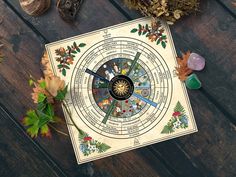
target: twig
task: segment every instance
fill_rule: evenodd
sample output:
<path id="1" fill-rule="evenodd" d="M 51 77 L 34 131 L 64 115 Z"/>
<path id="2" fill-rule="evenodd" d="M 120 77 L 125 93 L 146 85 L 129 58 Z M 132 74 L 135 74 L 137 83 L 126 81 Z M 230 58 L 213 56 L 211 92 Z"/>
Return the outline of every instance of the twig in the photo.
<path id="1" fill-rule="evenodd" d="M 57 129 L 57 128 L 50 124 L 48 124 L 49 126 L 50 127 L 56 131 L 56 132 L 68 137 L 69 135 L 68 134 L 61 131 Z"/>

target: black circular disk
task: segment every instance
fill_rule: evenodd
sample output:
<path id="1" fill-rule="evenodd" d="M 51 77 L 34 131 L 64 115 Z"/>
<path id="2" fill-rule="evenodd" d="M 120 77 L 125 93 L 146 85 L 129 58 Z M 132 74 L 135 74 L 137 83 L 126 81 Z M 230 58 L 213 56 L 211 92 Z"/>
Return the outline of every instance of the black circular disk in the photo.
<path id="1" fill-rule="evenodd" d="M 118 100 L 125 100 L 129 98 L 133 93 L 134 89 L 134 86 L 132 80 L 128 77 L 124 75 L 117 75 L 110 80 L 108 88 L 110 93 L 112 97 Z"/>

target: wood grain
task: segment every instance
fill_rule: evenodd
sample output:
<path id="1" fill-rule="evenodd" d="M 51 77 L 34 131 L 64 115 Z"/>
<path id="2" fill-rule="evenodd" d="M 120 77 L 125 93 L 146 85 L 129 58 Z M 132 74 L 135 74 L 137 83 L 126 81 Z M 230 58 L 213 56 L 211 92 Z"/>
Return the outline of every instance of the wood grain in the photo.
<path id="1" fill-rule="evenodd" d="M 28 80 L 29 76 L 28 73 L 33 73 L 35 77 L 40 78 L 41 74 L 40 67 L 40 58 L 44 49 L 40 36 L 38 36 L 28 27 L 2 2 L 0 2 L 0 11 L 5 13 L 4 21 L 0 27 L 1 40 L 4 44 L 3 51 L 5 55 L 5 60 L 0 66 L 0 94 L 1 98 L 0 101 L 7 109 L 11 111 L 12 115 L 19 123 L 28 108 L 32 107 L 33 103 L 30 97 L 31 89 L 28 85 Z M 78 165 L 75 159 L 70 139 L 61 135 L 59 135 L 53 132 L 53 139 L 37 138 L 36 140 L 49 155 L 50 159 L 58 164 L 65 174 L 69 174 L 71 176 L 125 176 L 123 175 L 132 176 L 146 176 L 147 173 L 150 176 L 160 176 L 159 173 L 163 176 L 170 177 L 172 176 L 161 162 L 153 156 L 153 160 L 157 166 L 156 168 L 150 167 L 149 164 L 144 157 L 137 154 L 133 151 L 122 154 L 115 157 L 110 157 L 93 163 L 89 163 L 82 165 Z M 59 128 L 68 133 L 66 126 L 62 124 Z M 13 139 L 12 137 L 5 137 L 3 141 L 7 141 Z M 15 164 L 9 164 L 8 171 Z M 62 112 L 59 109 L 58 114 L 63 116 Z M 20 28 L 15 28 L 15 26 L 19 26 Z"/>
<path id="2" fill-rule="evenodd" d="M 59 172 L 58 170 L 54 170 L 52 166 L 53 166 L 30 138 L 28 138 L 24 131 L 17 123 L 12 120 L 11 116 L 0 107 L 0 127 L 1 125 L 0 134 L 0 176 L 4 177 L 5 176 L 20 176 L 18 177 L 27 176 L 32 176 L 36 177 L 45 176 L 64 176 L 64 174 Z"/>
<path id="3" fill-rule="evenodd" d="M 203 7 L 202 14 L 198 17 L 191 16 L 186 18 L 171 28 L 173 33 L 174 40 L 178 51 L 189 49 L 202 54 L 207 60 L 207 67 L 205 71 L 198 74 L 205 88 L 200 91 L 189 91 L 190 97 L 199 128 L 199 133 L 174 140 L 157 144 L 146 148 L 125 153 L 90 163 L 81 166 L 77 166 L 71 145 L 70 140 L 54 133 L 53 140 L 47 140 L 39 138 L 37 141 L 43 146 L 56 162 L 69 174 L 73 176 L 78 174 L 86 176 L 148 176 L 191 176 L 235 176 L 235 171 L 234 169 L 236 156 L 235 151 L 235 126 L 230 122 L 234 122 L 235 108 L 235 93 L 232 89 L 235 85 L 235 60 L 234 62 L 235 54 L 234 50 L 235 46 L 235 21 L 231 14 L 226 11 L 219 3 L 211 0 L 203 3 Z M 20 29 L 15 29 L 10 17 L 5 24 L 4 29 L 0 30 L 7 47 L 6 50 L 8 60 L 0 68 L 0 80 L 1 82 L 0 89 L 4 91 L 0 93 L 1 98 L 8 110 L 12 111 L 15 118 L 21 117 L 32 103 L 29 94 L 30 90 L 27 86 L 27 75 L 24 71 L 29 71 L 39 77 L 41 73 L 38 68 L 40 56 L 43 50 L 43 43 L 38 39 L 43 39 L 43 41 L 52 41 L 122 22 L 133 17 L 138 17 L 137 12 L 128 11 L 118 3 L 113 6 L 107 2 L 103 1 L 95 1 L 91 7 L 91 0 L 87 0 L 87 4 L 83 5 L 77 22 L 72 26 L 65 23 L 57 16 L 55 7 L 41 18 L 33 18 L 26 15 L 18 8 L 17 0 L 7 1 L 13 6 L 15 10 L 30 28 L 25 27 L 21 20 L 17 20 Z M 62 125 L 63 131 L 67 131 L 66 127 Z M 5 16 L 15 16 L 12 13 Z M 94 12 L 100 12 L 94 16 Z M 231 40 L 231 45 L 227 42 Z"/>

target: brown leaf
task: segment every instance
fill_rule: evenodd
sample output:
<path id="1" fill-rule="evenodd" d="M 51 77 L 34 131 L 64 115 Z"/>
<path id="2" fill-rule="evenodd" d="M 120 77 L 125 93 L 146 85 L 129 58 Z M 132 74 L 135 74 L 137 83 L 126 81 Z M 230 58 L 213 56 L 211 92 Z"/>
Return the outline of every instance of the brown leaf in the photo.
<path id="1" fill-rule="evenodd" d="M 188 75 L 192 73 L 192 70 L 187 67 L 187 65 L 188 59 L 191 53 L 192 52 L 188 51 L 184 54 L 183 52 L 182 57 L 183 58 L 177 57 L 177 59 L 178 67 L 176 67 L 177 73 L 178 76 L 181 81 L 185 81 Z"/>
<path id="2" fill-rule="evenodd" d="M 44 52 L 44 54 L 41 60 L 41 64 L 43 65 L 44 71 L 43 72 L 45 77 L 48 77 L 46 76 L 52 77 L 54 75 L 52 70 L 51 67 L 49 59 L 47 52 Z"/>

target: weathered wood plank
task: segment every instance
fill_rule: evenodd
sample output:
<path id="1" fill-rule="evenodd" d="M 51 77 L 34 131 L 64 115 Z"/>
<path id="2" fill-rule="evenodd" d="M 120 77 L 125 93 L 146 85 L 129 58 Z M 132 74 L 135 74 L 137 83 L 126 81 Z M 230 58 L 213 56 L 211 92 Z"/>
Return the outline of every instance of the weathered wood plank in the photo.
<path id="1" fill-rule="evenodd" d="M 200 170 L 204 176 L 235 176 L 235 169 L 233 169 L 236 160 L 235 145 L 236 141 L 235 137 L 235 119 L 236 111 L 235 106 L 236 96 L 234 91 L 235 81 L 235 56 L 236 38 L 235 34 L 236 28 L 235 18 L 221 6 L 214 1 L 207 1 L 202 3 L 202 12 L 200 16 L 193 17 L 188 17 L 175 25 L 171 27 L 176 47 L 178 51 L 189 49 L 203 54 L 207 61 L 207 67 L 204 72 L 198 73 L 203 83 L 203 89 L 199 91 L 204 94 L 202 95 L 194 91 L 189 91 L 190 97 L 199 127 L 199 133 L 172 141 L 179 146 L 179 150 L 183 151 L 189 158 Z M 169 142 L 158 144 L 153 146 L 175 165 L 175 169 L 181 171 L 185 171 L 185 166 L 177 161 L 178 167 L 175 162 L 178 156 L 172 157 L 173 153 L 168 153 L 176 148 L 171 148 L 172 144 L 168 145 Z M 138 14 L 132 12 L 130 16 L 136 18 Z M 208 100 L 203 96 L 208 96 Z"/>
<path id="2" fill-rule="evenodd" d="M 23 12 L 19 4 L 19 0 L 3 0 L 7 3 L 13 7 L 26 21 L 30 22 L 35 29 L 51 42 L 62 39 L 77 35 L 94 30 L 106 27 L 107 26 L 113 25 L 126 20 L 126 18 L 122 15 L 120 13 L 113 5 L 106 1 L 102 0 L 88 0 L 84 1 L 78 14 L 76 22 L 72 24 L 66 22 L 61 19 L 57 11 L 56 6 L 56 0 L 52 0 L 52 4 L 50 10 L 45 14 L 39 17 L 32 17 Z"/>
<path id="3" fill-rule="evenodd" d="M 186 155 L 184 153 L 182 148 L 177 146 L 176 144 L 171 142 L 169 146 L 167 146 L 169 142 L 167 143 L 162 143 L 164 144 L 162 148 L 159 144 L 156 149 L 156 146 L 155 149 L 159 154 L 163 154 L 162 155 L 161 157 L 165 160 L 168 167 L 173 166 L 174 173 L 176 177 L 176 175 L 187 176 L 190 174 L 193 176 L 206 176 L 212 173 L 206 172 L 205 168 L 197 169 L 200 167 L 196 166 L 196 167 L 188 160 Z M 181 162 L 182 162 L 183 166 L 181 168 L 181 165 L 177 166 L 174 162 L 173 164 L 169 162 L 176 160 L 177 159 Z M 178 154 L 172 153 L 178 150 Z M 185 168 L 186 164 L 188 166 L 187 171 Z M 180 163 L 176 163 L 179 164 L 181 164 Z M 201 172 L 202 170 L 203 172 L 203 173 Z M 111 22 L 106 22 L 109 23 Z M 163 151 L 166 150 L 168 151 Z M 127 154 L 126 152 L 125 154 Z M 103 161 L 102 159 L 101 161 Z M 118 24 L 118 21 L 117 22 Z M 60 151 L 59 152 L 60 154 Z M 105 162 L 105 159 L 104 160 Z"/>
<path id="4" fill-rule="evenodd" d="M 0 11 L 5 13 L 4 21 L 0 27 L 1 40 L 5 45 L 4 49 L 5 59 L 0 65 L 0 97 L 1 95 L 0 103 L 4 104 L 7 109 L 11 111 L 12 115 L 19 121 L 23 116 L 28 108 L 32 107 L 33 104 L 29 94 L 31 91 L 27 83 L 28 77 L 28 72 L 34 74 L 34 76 L 39 78 L 41 74 L 39 67 L 40 57 L 43 51 L 43 44 L 30 28 L 29 28 L 18 18 L 15 15 L 3 2 L 0 2 Z M 97 176 L 95 177 L 104 176 L 152 176 L 173 177 L 158 159 L 150 157 L 148 158 L 152 159 L 152 163 L 157 165 L 157 167 L 149 166 L 149 162 L 144 157 L 137 154 L 133 151 L 118 155 L 115 157 L 111 157 L 97 161 L 94 163 L 89 163 L 82 165 L 77 165 L 71 143 L 69 137 L 65 137 L 54 132 L 53 135 L 53 139 L 37 138 L 37 142 L 50 154 L 52 160 L 56 161 L 66 173 L 72 176 Z M 65 125 L 61 125 L 64 131 L 68 133 L 67 129 Z M 15 28 L 17 25 L 19 29 Z M 64 115 L 61 112 L 60 115 Z"/>
<path id="5" fill-rule="evenodd" d="M 45 156 L 42 152 L 40 152 L 38 148 L 29 137 L 25 134 L 23 129 L 15 122 L 11 118 L 9 114 L 4 111 L 0 104 L 0 127 L 1 125 L 0 134 L 0 176 L 4 177 L 5 176 L 33 176 L 37 177 L 42 176 L 64 176 L 64 174 L 54 170 L 51 166 L 52 165 Z"/>
<path id="6" fill-rule="evenodd" d="M 235 18 L 236 16 L 236 3 L 235 5 L 236 1 L 232 0 L 215 0 L 222 5 L 225 9 L 231 13 L 231 16 L 232 14 Z"/>
<path id="7" fill-rule="evenodd" d="M 207 1 L 201 1 L 201 13 L 195 16 L 194 15 L 187 17 L 173 25 L 171 29 L 176 49 L 180 56 L 180 51 L 190 50 L 203 55 L 206 59 L 206 69 L 202 72 L 197 73 L 203 84 L 202 93 L 206 95 L 214 104 L 218 105 L 218 108 L 227 115 L 226 117 L 236 124 L 236 105 L 234 104 L 236 101 L 236 92 L 232 89 L 236 84 L 236 73 L 235 69 L 236 65 L 235 57 L 236 59 L 236 49 L 235 51 L 236 43 L 236 20 L 228 11 L 214 0 Z M 125 8 L 122 0 L 109 0 L 122 8 L 132 19 L 142 16 L 135 11 Z"/>

